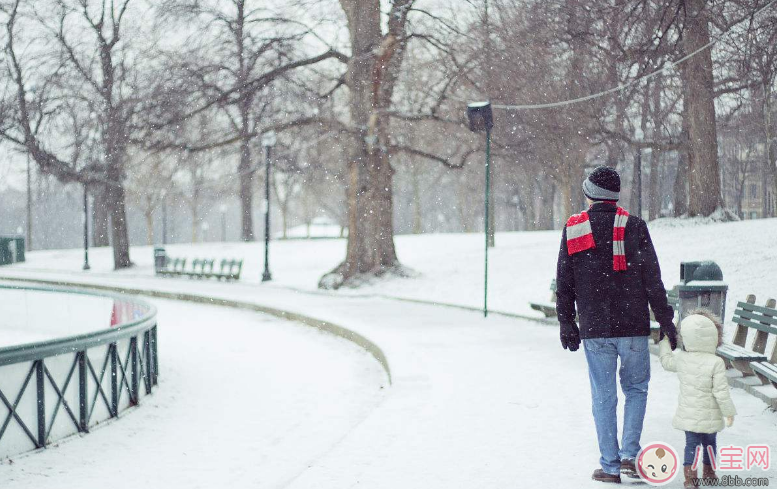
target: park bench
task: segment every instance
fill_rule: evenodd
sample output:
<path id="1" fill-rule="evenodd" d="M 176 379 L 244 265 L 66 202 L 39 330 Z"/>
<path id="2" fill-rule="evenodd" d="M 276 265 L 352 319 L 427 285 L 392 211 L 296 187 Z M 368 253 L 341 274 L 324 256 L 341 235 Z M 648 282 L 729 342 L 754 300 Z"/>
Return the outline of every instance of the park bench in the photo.
<path id="1" fill-rule="evenodd" d="M 163 276 L 172 276 L 184 274 L 183 273 L 186 263 L 186 258 L 174 258 L 167 261 L 164 267 L 159 267 L 155 269 L 156 274 Z"/>
<path id="2" fill-rule="evenodd" d="M 770 335 L 777 335 L 777 314 L 776 303 L 774 299 L 769 299 L 764 307 L 755 305 L 755 295 L 748 295 L 746 302 L 738 302 L 733 318 L 736 328 L 734 336 L 731 344 L 724 344 L 717 349 L 717 354 L 724 359 L 728 368 L 732 367 L 741 372 L 743 376 L 751 376 L 755 374 L 765 384 L 771 383 L 777 386 L 777 343 L 773 346 L 771 354 L 768 359 L 765 353 Z M 750 348 L 745 347 L 750 329 L 755 331 Z"/>
<path id="3" fill-rule="evenodd" d="M 679 314 L 679 293 L 676 286 L 673 289 L 667 290 L 667 299 L 669 304 L 674 310 L 677 316 Z M 654 313 L 652 309 L 650 310 L 651 328 L 651 337 L 656 345 L 660 339 L 660 325 L 656 322 Z"/>
<path id="4" fill-rule="evenodd" d="M 530 302 L 530 307 L 534 310 L 536 310 L 544 314 L 545 317 L 549 318 L 557 316 L 556 309 L 556 279 L 552 279 L 550 287 L 551 293 L 551 297 L 550 302 Z"/>
<path id="5" fill-rule="evenodd" d="M 553 279 L 550 286 L 551 294 L 551 298 L 549 302 L 529 302 L 532 309 L 543 313 L 546 318 L 552 318 L 557 316 L 556 309 L 556 294 L 557 288 L 555 279 Z M 679 311 L 679 294 L 676 288 L 667 291 L 668 301 L 675 311 Z M 655 318 L 652 310 L 650 311 L 651 325 L 651 338 L 658 344 L 660 333 L 660 326 L 655 322 Z"/>
<path id="6" fill-rule="evenodd" d="M 201 279 L 204 278 L 209 278 L 212 274 L 213 265 L 215 261 L 214 259 L 194 259 L 192 262 L 192 269 L 182 274 L 189 277 Z"/>
<path id="7" fill-rule="evenodd" d="M 232 280 L 239 280 L 242 270 L 243 260 L 230 260 L 222 259 L 220 266 L 220 272 L 211 275 L 219 279 Z"/>
<path id="8" fill-rule="evenodd" d="M 242 270 L 243 260 L 230 259 L 221 259 L 219 271 L 215 270 L 216 259 L 194 259 L 191 263 L 192 265 L 190 269 L 186 269 L 187 258 L 168 258 L 165 261 L 164 266 L 155 267 L 156 274 L 162 276 L 185 276 L 190 278 L 205 279 L 214 278 L 228 281 L 239 280 Z"/>

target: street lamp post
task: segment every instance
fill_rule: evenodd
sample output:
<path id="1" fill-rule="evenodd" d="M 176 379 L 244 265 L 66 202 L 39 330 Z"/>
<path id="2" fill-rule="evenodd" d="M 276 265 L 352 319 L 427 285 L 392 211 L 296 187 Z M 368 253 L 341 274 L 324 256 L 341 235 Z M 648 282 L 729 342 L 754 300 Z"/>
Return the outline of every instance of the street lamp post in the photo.
<path id="1" fill-rule="evenodd" d="M 484 271 L 484 305 L 483 307 L 484 317 L 488 316 L 488 259 L 489 237 L 489 213 L 491 165 L 491 131 L 493 127 L 493 117 L 492 108 L 489 101 L 468 104 L 467 111 L 470 131 L 479 132 L 485 131 L 486 139 L 485 180 L 485 210 L 484 214 L 485 244 Z"/>
<path id="2" fill-rule="evenodd" d="M 271 152 L 276 142 L 276 136 L 274 130 L 264 134 L 262 138 L 262 145 L 265 149 L 266 161 L 265 196 L 264 202 L 265 218 L 265 246 L 264 269 L 262 277 L 262 282 L 270 281 L 272 278 L 269 268 L 269 252 L 270 230 L 270 189 L 271 167 Z"/>
<path id="3" fill-rule="evenodd" d="M 88 210 L 88 187 L 86 183 L 84 185 L 83 203 L 84 237 L 84 261 L 83 270 L 90 270 L 89 259 L 89 252 L 88 233 L 89 229 L 88 224 L 89 219 Z"/>
<path id="4" fill-rule="evenodd" d="M 226 214 L 227 208 L 226 204 L 221 204 L 220 206 L 221 220 L 222 242 L 226 242 Z"/>

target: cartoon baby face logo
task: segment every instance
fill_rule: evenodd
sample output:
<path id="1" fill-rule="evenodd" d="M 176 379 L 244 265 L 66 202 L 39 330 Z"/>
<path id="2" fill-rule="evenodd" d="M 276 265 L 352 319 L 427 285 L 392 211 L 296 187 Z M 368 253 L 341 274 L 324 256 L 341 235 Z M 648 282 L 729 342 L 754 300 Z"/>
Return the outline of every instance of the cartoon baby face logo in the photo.
<path id="1" fill-rule="evenodd" d="M 665 443 L 659 442 L 655 442 L 650 444 L 642 449 L 637 458 L 637 470 L 640 477 L 649 484 L 655 486 L 661 486 L 667 484 L 673 480 L 677 473 L 678 465 L 678 458 L 674 449 Z"/>

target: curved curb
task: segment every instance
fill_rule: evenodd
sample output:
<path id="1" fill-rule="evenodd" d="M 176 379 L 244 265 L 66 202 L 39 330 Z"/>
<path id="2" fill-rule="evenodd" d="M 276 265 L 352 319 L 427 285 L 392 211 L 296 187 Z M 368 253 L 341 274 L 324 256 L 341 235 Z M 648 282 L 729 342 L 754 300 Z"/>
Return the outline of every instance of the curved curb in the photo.
<path id="1" fill-rule="evenodd" d="M 115 292 L 204 304 L 228 307 L 259 312 L 283 319 L 298 322 L 344 339 L 355 344 L 369 353 L 378 361 L 387 374 L 389 385 L 392 384 L 391 370 L 385 354 L 379 346 L 360 334 L 339 325 L 301 314 L 248 302 L 224 299 L 188 293 L 182 293 L 114 286 L 55 280 L 15 277 L 6 277 L 0 276 L 0 280 L 64 286 Z"/>

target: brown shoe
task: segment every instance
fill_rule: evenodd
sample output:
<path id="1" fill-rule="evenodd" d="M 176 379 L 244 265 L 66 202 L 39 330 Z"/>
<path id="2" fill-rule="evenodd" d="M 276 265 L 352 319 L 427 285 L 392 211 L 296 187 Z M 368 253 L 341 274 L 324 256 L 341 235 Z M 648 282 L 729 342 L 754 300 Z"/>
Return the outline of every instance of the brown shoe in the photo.
<path id="1" fill-rule="evenodd" d="M 684 482 L 684 489 L 693 489 L 697 487 L 696 480 L 698 476 L 697 472 L 690 466 L 684 466 L 683 468 L 685 481 Z"/>
<path id="2" fill-rule="evenodd" d="M 592 475 L 592 479 L 597 481 L 611 483 L 621 483 L 621 479 L 620 475 L 615 475 L 604 472 L 602 469 L 596 469 Z"/>
<path id="3" fill-rule="evenodd" d="M 630 478 L 639 478 L 636 468 L 634 459 L 625 459 L 621 461 L 621 465 L 620 470 L 621 474 L 626 476 Z"/>
<path id="4" fill-rule="evenodd" d="M 718 481 L 719 479 L 715 472 L 715 471 L 711 465 L 704 464 L 703 467 L 703 471 L 702 476 L 704 479 Z"/>

